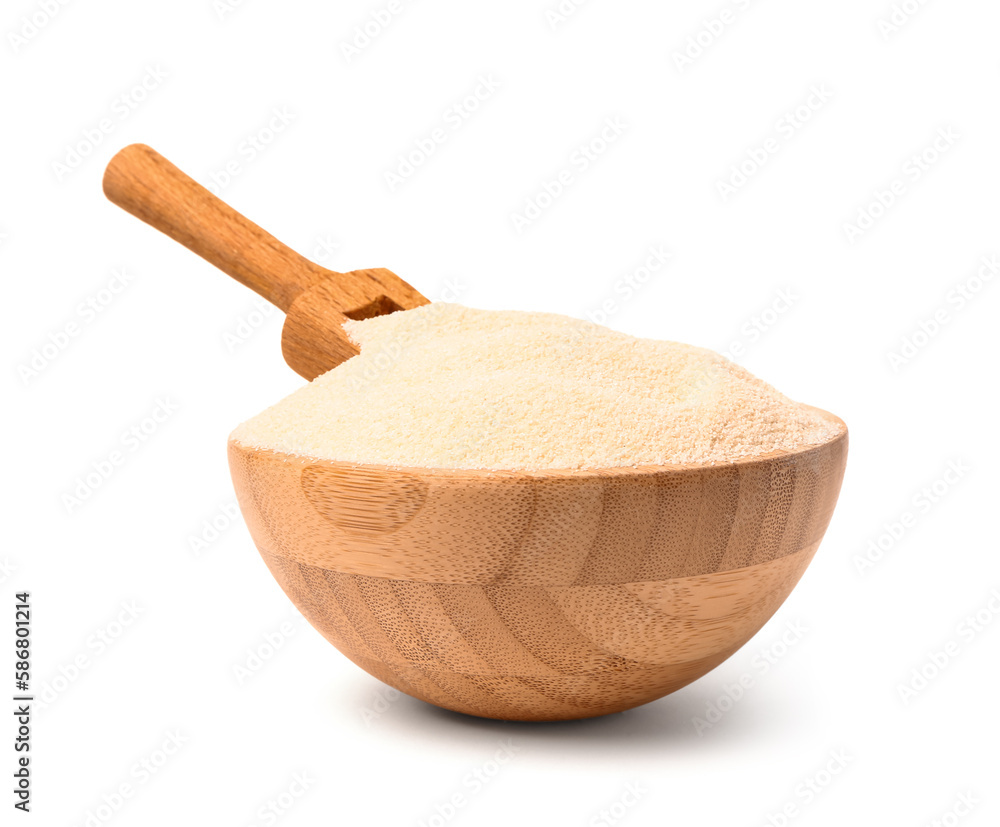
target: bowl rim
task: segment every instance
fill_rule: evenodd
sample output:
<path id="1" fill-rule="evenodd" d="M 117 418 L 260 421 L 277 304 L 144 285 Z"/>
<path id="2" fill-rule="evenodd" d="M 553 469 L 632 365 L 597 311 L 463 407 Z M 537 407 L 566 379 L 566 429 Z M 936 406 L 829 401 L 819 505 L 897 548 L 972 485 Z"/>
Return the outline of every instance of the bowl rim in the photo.
<path id="1" fill-rule="evenodd" d="M 732 461 L 715 461 L 681 464 L 618 466 L 601 468 L 557 469 L 486 469 L 414 466 L 358 462 L 285 452 L 246 444 L 230 436 L 228 443 L 229 447 L 284 463 L 306 466 L 317 465 L 344 471 L 370 471 L 377 474 L 426 477 L 446 479 L 559 479 L 574 480 L 601 479 L 611 477 L 648 477 L 694 472 L 717 471 L 769 463 L 781 459 L 801 458 L 848 439 L 848 427 L 842 419 L 823 409 L 807 405 L 802 406 L 820 414 L 830 422 L 838 426 L 838 432 L 826 441 L 808 444 L 792 450 L 780 450 L 748 456 Z"/>

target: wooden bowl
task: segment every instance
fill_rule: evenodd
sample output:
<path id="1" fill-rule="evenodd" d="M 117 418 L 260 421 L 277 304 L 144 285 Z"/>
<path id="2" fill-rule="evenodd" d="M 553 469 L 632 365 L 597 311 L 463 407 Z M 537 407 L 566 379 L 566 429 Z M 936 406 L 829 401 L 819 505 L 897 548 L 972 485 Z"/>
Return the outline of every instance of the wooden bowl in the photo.
<path id="1" fill-rule="evenodd" d="M 489 718 L 532 721 L 586 718 L 628 709 L 661 697 L 706 674 L 747 642 L 781 605 L 808 565 L 829 523 L 842 482 L 848 443 L 844 422 L 826 413 L 843 431 L 831 441 L 794 452 L 776 453 L 730 464 L 536 472 L 442 470 L 361 465 L 298 457 L 229 443 L 230 466 L 241 510 L 262 557 L 282 588 L 312 625 L 358 666 L 400 691 L 448 709 Z"/>

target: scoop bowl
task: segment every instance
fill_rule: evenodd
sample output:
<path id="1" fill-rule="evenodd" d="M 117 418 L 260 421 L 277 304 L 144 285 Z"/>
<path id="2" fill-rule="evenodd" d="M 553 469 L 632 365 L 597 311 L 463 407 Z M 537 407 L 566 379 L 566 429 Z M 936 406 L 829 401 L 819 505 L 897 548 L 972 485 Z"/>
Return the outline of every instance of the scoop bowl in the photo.
<path id="1" fill-rule="evenodd" d="M 491 719 L 538 721 L 586 718 L 624 710 L 658 699 L 703 676 L 743 646 L 779 608 L 809 564 L 833 514 L 847 460 L 847 428 L 840 419 L 822 412 L 842 430 L 826 443 L 725 464 L 556 471 L 470 471 L 364 465 L 288 455 L 229 442 L 229 460 L 238 502 L 260 554 L 278 583 L 308 621 L 353 662 L 388 685 L 440 707 Z"/>

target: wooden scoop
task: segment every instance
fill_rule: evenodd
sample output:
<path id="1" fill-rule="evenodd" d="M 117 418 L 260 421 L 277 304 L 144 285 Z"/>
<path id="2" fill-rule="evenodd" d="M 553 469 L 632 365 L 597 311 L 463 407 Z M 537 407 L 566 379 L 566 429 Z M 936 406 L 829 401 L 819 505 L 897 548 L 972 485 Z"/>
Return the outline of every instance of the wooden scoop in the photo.
<path id="1" fill-rule="evenodd" d="M 283 310 L 287 315 L 282 334 L 282 352 L 289 366 L 309 381 L 359 353 L 341 326 L 348 319 L 360 320 L 425 305 L 430 301 L 391 271 L 381 268 L 340 273 L 323 268 L 292 250 L 226 204 L 148 146 L 134 143 L 118 152 L 109 162 L 103 178 L 103 190 L 110 201 L 177 241 Z"/>

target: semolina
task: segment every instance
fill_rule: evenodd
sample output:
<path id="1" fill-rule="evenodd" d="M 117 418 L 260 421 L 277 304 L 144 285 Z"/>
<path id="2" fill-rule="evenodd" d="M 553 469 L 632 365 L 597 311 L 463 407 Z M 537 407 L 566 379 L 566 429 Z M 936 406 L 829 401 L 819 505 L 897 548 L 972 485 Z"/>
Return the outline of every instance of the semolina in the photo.
<path id="1" fill-rule="evenodd" d="M 555 314 L 470 309 L 456 304 L 438 303 L 344 325 L 362 352 L 236 428 L 231 438 L 245 446 L 354 463 L 436 468 L 515 470 L 592 469 L 663 465 L 728 463 L 777 451 L 793 451 L 833 439 L 843 427 L 824 413 L 793 401 L 731 361 L 707 349 L 673 342 L 637 338 L 583 321 Z"/>

